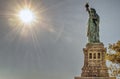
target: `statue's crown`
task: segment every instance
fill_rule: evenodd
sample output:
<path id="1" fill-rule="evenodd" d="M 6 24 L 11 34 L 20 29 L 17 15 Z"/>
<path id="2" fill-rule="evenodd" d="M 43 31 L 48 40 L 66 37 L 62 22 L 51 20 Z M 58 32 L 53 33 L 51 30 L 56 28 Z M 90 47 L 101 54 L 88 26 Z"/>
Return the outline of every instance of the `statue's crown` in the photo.
<path id="1" fill-rule="evenodd" d="M 90 10 L 95 12 L 97 11 L 93 8 L 90 8 Z"/>

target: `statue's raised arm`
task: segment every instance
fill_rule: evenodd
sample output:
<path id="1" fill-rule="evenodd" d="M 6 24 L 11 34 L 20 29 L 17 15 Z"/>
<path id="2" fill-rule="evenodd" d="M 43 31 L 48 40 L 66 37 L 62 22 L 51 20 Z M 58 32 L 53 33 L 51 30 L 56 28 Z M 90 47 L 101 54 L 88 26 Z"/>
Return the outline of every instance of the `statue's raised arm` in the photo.
<path id="1" fill-rule="evenodd" d="M 85 6 L 86 8 L 86 12 L 87 10 L 89 14 L 90 13 L 89 6 L 89 4 L 87 2 Z"/>
<path id="2" fill-rule="evenodd" d="M 85 6 L 86 8 L 86 9 L 89 14 L 88 27 L 87 35 L 88 39 L 88 42 L 91 43 L 99 43 L 100 42 L 99 37 L 99 15 L 97 14 L 95 9 L 93 8 L 89 8 L 89 4 L 87 2 Z"/>

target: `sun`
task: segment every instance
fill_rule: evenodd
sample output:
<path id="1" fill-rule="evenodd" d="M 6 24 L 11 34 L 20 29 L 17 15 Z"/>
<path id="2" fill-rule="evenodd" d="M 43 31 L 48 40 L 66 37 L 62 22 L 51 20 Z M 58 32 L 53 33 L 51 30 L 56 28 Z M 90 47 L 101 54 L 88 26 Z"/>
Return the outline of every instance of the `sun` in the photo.
<path id="1" fill-rule="evenodd" d="M 35 33 L 37 29 L 43 27 L 38 25 L 40 24 L 41 26 L 43 23 L 44 17 L 43 19 L 42 13 L 44 10 L 45 9 L 41 6 L 34 4 L 36 3 L 31 0 L 25 0 L 23 1 L 19 1 L 19 4 L 18 1 L 16 1 L 14 6 L 10 6 L 10 10 L 9 11 L 11 12 L 6 13 L 8 17 L 9 16 L 7 19 L 10 26 L 12 26 L 9 28 L 13 29 L 13 32 L 17 32 L 14 34 L 19 34 L 19 36 L 24 37 L 31 37 L 32 39 L 36 39 Z"/>
<path id="2" fill-rule="evenodd" d="M 20 10 L 18 15 L 20 20 L 22 20 L 20 21 L 26 24 L 29 24 L 33 22 L 35 19 L 35 14 L 32 12 L 33 11 L 28 8 L 26 8 L 21 10 Z"/>

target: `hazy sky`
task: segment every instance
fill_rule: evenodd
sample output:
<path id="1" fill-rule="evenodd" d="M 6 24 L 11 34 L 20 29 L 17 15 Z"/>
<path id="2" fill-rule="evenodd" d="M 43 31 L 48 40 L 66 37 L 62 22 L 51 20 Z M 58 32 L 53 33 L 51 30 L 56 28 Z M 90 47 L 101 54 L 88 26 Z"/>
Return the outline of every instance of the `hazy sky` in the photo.
<path id="1" fill-rule="evenodd" d="M 100 35 L 101 43 L 102 41 L 105 45 L 107 47 L 109 43 L 113 43 L 120 39 L 120 0 L 32 0 L 32 5 L 34 9 L 35 7 L 35 12 L 38 12 L 39 18 L 43 18 L 37 22 L 40 22 L 33 27 L 32 26 L 32 30 L 26 29 L 25 29 L 23 33 L 21 26 L 17 23 L 12 15 L 15 14 L 15 10 L 16 10 L 18 5 L 23 6 L 24 0 L 0 0 L 0 78 L 3 79 L 48 79 L 46 78 L 53 79 L 73 79 L 75 75 L 80 75 L 81 73 L 81 69 L 83 65 L 84 57 L 82 49 L 84 48 L 87 42 L 86 31 L 87 31 L 87 27 L 88 15 L 84 6 L 86 2 L 90 2 L 90 7 L 94 7 L 100 17 Z"/>

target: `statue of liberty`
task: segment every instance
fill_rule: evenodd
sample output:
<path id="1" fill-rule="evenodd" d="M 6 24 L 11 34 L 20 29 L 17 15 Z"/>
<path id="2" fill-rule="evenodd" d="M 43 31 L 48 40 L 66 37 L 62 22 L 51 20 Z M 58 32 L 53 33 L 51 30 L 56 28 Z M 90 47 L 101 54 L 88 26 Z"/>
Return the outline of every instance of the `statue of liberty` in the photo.
<path id="1" fill-rule="evenodd" d="M 87 11 L 89 14 L 88 27 L 87 35 L 88 39 L 88 42 L 91 43 L 99 43 L 100 42 L 99 37 L 99 20 L 100 22 L 99 15 L 95 12 L 97 11 L 93 8 L 88 9 L 90 8 L 89 7 L 88 2 L 85 6 Z"/>

